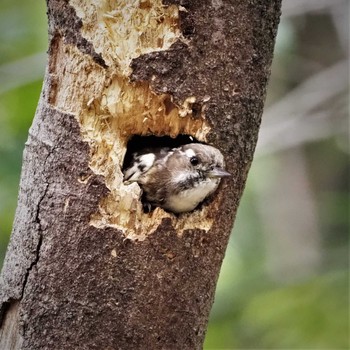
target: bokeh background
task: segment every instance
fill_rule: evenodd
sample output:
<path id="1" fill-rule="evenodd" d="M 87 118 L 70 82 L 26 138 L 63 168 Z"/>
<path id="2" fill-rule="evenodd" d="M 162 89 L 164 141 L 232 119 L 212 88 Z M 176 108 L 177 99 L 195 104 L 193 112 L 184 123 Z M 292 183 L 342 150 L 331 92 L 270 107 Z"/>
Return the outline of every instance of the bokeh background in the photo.
<path id="1" fill-rule="evenodd" d="M 348 89 L 349 71 L 349 0 L 283 0 L 283 13 L 279 30 L 264 116 L 257 149 L 219 280 L 204 349 L 349 349 L 349 277 L 348 273 L 349 197 L 349 152 L 348 135 L 349 93 Z M 16 205 L 22 153 L 39 97 L 46 60 L 47 38 L 46 10 L 44 0 L 1 0 L 0 5 L 0 265 L 3 260 L 11 229 Z"/>

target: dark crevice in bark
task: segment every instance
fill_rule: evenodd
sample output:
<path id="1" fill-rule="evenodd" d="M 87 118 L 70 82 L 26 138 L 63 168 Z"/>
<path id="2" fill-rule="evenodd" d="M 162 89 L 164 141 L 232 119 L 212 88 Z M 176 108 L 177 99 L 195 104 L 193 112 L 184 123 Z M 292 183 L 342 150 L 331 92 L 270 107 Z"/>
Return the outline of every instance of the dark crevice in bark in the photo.
<path id="1" fill-rule="evenodd" d="M 39 230 L 39 238 L 36 250 L 36 255 L 34 260 L 27 269 L 24 279 L 23 284 L 21 296 L 21 300 L 23 298 L 24 292 L 28 281 L 29 275 L 32 270 L 37 264 L 39 260 L 40 256 L 40 251 L 42 244 L 43 238 L 41 228 Z M 40 224 L 39 225 L 40 227 Z"/>
<path id="2" fill-rule="evenodd" d="M 38 236 L 39 236 L 37 245 L 35 251 L 35 256 L 30 265 L 27 269 L 23 281 L 21 294 L 19 298 L 10 298 L 2 303 L 1 302 L 0 309 L 0 328 L 2 323 L 6 316 L 6 314 L 9 310 L 12 304 L 22 300 L 29 276 L 30 273 L 37 264 L 39 260 L 40 256 L 40 251 L 42 244 L 43 239 L 42 228 L 40 217 L 41 204 L 46 196 L 49 188 L 49 183 L 47 183 L 45 187 L 43 195 L 40 198 L 36 207 L 36 211 L 35 215 L 34 222 L 38 224 Z M 44 161 L 44 169 L 48 159 L 52 154 L 54 150 L 54 146 L 49 152 L 47 156 Z M 33 138 L 37 138 L 35 135 L 29 135 Z M 45 146 L 49 146 L 46 143 Z"/>
<path id="3" fill-rule="evenodd" d="M 24 295 L 25 289 L 28 282 L 29 276 L 32 271 L 37 265 L 39 261 L 40 257 L 40 251 L 42 246 L 43 240 L 43 230 L 40 217 L 41 213 L 41 209 L 42 203 L 47 195 L 50 183 L 46 183 L 45 188 L 42 195 L 39 200 L 36 207 L 36 211 L 34 221 L 38 226 L 38 241 L 35 252 L 35 257 L 32 261 L 30 265 L 27 269 L 24 278 L 22 289 L 20 300 L 22 300 Z M 45 169 L 48 160 L 53 153 L 56 147 L 52 147 L 45 159 L 43 163 L 43 169 Z M 27 329 L 25 321 L 22 325 L 23 338 L 25 335 Z M 49 146 L 46 143 L 45 146 Z"/>
<path id="4" fill-rule="evenodd" d="M 36 212 L 34 221 L 38 224 L 38 237 L 39 235 L 37 246 L 35 252 L 35 257 L 28 268 L 27 268 L 23 283 L 23 285 L 20 299 L 22 299 L 24 294 L 25 289 L 28 281 L 29 275 L 30 273 L 37 264 L 39 260 L 40 256 L 40 250 L 42 245 L 43 237 L 43 231 L 40 218 L 41 205 L 43 201 L 47 194 L 49 187 L 49 183 L 46 183 L 44 191 L 36 207 Z M 44 161 L 44 165 L 43 167 L 45 170 L 47 162 L 49 158 L 53 153 L 55 149 L 55 147 L 53 147 L 49 152 Z"/>

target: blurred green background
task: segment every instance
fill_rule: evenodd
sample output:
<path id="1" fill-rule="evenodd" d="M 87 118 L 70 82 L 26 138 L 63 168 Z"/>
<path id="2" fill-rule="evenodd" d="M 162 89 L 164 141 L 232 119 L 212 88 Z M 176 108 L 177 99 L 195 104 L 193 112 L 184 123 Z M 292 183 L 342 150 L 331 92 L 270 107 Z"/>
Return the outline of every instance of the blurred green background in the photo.
<path id="1" fill-rule="evenodd" d="M 349 68 L 348 64 L 349 4 L 348 0 L 284 0 L 265 112 L 257 149 L 219 280 L 204 349 L 349 349 L 349 291 L 348 268 L 349 200 L 348 90 Z M 45 67 L 47 43 L 46 7 L 43 0 L 3 0 L 0 4 L 0 264 L 4 257 L 15 211 L 23 148 L 39 97 Z"/>

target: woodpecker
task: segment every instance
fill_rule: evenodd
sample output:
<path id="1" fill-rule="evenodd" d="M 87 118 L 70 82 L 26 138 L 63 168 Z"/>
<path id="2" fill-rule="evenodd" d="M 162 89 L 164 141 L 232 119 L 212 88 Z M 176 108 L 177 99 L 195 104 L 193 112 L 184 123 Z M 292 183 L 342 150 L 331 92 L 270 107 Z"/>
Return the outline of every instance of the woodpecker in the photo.
<path id="1" fill-rule="evenodd" d="M 224 159 L 222 153 L 216 148 L 209 145 L 197 143 L 191 143 L 175 148 L 169 148 L 165 147 L 154 149 L 145 149 L 133 154 L 132 160 L 130 164 L 124 171 L 124 183 L 129 184 L 136 181 L 139 184 L 143 192 L 144 205 L 149 211 L 153 207 L 160 207 L 176 214 L 192 211 L 217 189 L 222 178 L 232 175 L 224 169 Z"/>

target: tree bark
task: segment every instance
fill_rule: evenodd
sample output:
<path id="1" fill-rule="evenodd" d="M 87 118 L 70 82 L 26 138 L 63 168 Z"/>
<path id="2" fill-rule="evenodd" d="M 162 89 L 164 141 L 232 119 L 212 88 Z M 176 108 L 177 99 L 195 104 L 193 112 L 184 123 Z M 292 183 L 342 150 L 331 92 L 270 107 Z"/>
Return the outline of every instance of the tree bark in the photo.
<path id="1" fill-rule="evenodd" d="M 179 0 L 101 1 L 97 2 L 48 0 L 50 45 L 48 64 L 41 97 L 25 149 L 17 210 L 12 234 L 1 277 L 1 314 L 0 349 L 198 349 L 202 347 L 219 271 L 256 144 L 280 11 L 280 0 L 252 0 L 211 1 Z M 158 208 L 149 214 L 143 212 L 140 199 L 141 191 L 137 185 L 123 185 L 121 169 L 128 142 L 133 135 L 176 136 L 180 134 L 190 135 L 223 151 L 232 179 L 223 182 L 215 196 L 193 212 L 176 216 Z"/>

